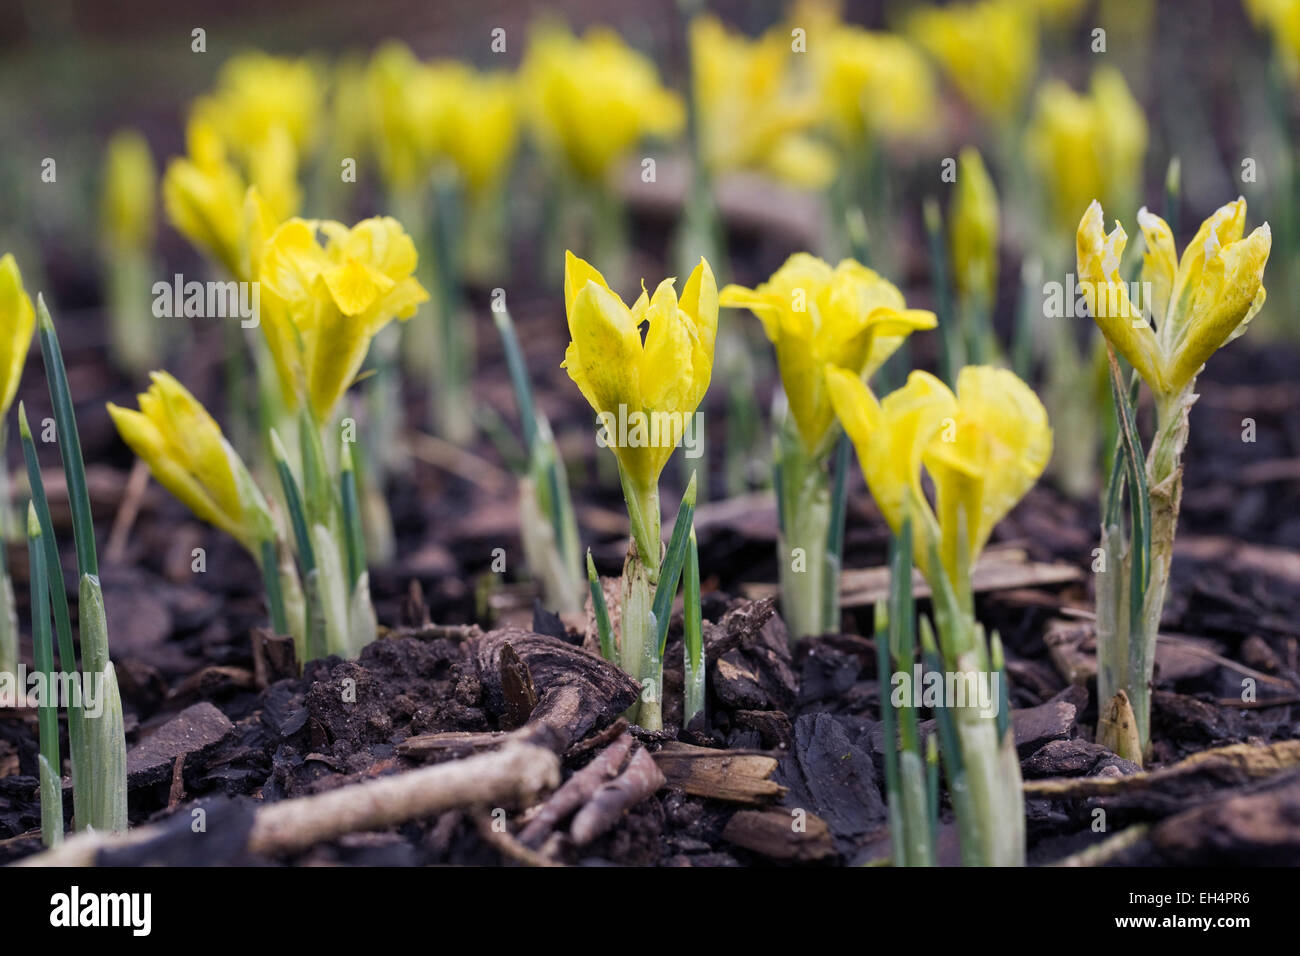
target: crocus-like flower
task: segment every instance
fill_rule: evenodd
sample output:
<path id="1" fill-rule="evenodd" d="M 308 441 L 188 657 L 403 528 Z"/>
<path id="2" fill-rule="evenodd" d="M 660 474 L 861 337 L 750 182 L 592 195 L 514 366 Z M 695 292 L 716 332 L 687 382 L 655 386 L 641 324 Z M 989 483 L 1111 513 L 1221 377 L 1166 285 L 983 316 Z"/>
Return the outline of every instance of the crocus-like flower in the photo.
<path id="1" fill-rule="evenodd" d="M 443 124 L 437 149 L 452 160 L 471 197 L 480 198 L 498 186 L 514 155 L 518 139 L 518 96 L 516 81 L 505 73 L 481 73 L 458 65 L 447 83 L 448 100 L 443 115 Z"/>
<path id="2" fill-rule="evenodd" d="M 752 290 L 732 284 L 721 290 L 721 305 L 749 309 L 759 318 L 776 349 L 782 383 L 803 444 L 810 454 L 819 454 L 835 416 L 825 386 L 825 370 L 828 364 L 847 369 L 865 381 L 890 357 L 912 331 L 936 327 L 936 318 L 933 312 L 906 308 L 903 294 L 886 278 L 848 258 L 833 268 L 820 258 L 797 252 L 766 282 Z"/>
<path id="3" fill-rule="evenodd" d="M 1300 77 L 1300 0 L 1243 0 L 1243 4 L 1253 23 L 1258 27 L 1265 29 L 1272 35 L 1277 56 L 1292 81 Z"/>
<path id="4" fill-rule="evenodd" d="M 148 465 L 155 478 L 199 518 L 231 534 L 260 563 L 262 556 L 260 544 L 273 538 L 274 529 L 266 502 L 256 487 L 241 459 L 224 437 L 218 425 L 194 396 L 167 372 L 152 372 L 150 389 L 138 396 L 139 412 L 110 403 L 106 406 L 123 440 Z"/>
<path id="5" fill-rule="evenodd" d="M 111 244 L 127 248 L 141 248 L 151 241 L 154 231 L 156 170 L 147 141 L 138 132 L 127 130 L 116 133 L 109 142 L 105 159 L 101 217 L 106 239 Z"/>
<path id="6" fill-rule="evenodd" d="M 962 96 L 981 113 L 1001 122 L 1008 122 L 1014 118 L 1037 69 L 1038 49 L 1037 22 L 1034 14 L 1021 0 L 978 0 L 978 2 L 926 9 L 915 14 L 907 22 L 907 33 L 938 61 Z"/>
<path id="7" fill-rule="evenodd" d="M 937 108 L 934 79 L 930 66 L 917 48 L 904 38 L 894 34 L 868 31 L 854 26 L 841 25 L 834 28 L 827 39 L 824 55 L 817 58 L 820 87 L 830 123 L 841 142 L 850 146 L 877 138 L 893 140 L 917 137 L 932 127 Z"/>
<path id="8" fill-rule="evenodd" d="M 166 214 L 173 226 L 202 251 L 217 260 L 233 275 L 242 276 L 240 247 L 241 215 L 246 189 L 242 177 L 226 157 L 226 150 L 218 135 L 207 123 L 192 118 L 187 127 L 188 157 L 172 159 L 163 177 L 163 195 Z"/>
<path id="9" fill-rule="evenodd" d="M 580 178 L 589 182 L 602 180 L 616 162 L 647 136 L 673 137 L 681 132 L 685 113 L 679 97 L 660 83 L 653 61 L 630 47 L 612 30 L 594 27 L 579 39 L 564 29 L 548 25 L 532 36 L 520 73 L 521 90 L 529 108 L 525 111 L 541 149 Z"/>
<path id="10" fill-rule="evenodd" d="M 653 489 L 662 470 L 704 396 L 711 377 L 718 317 L 718 294 L 712 268 L 702 259 L 686 282 L 679 299 L 674 289 L 675 279 L 664 279 L 651 297 L 644 290 L 630 309 L 593 266 L 569 252 L 566 256 L 565 303 L 571 340 L 562 365 L 600 418 L 623 471 L 638 490 Z M 644 342 L 639 327 L 648 324 Z"/>
<path id="11" fill-rule="evenodd" d="M 1133 303 L 1118 270 L 1128 237 L 1119 222 L 1109 235 L 1104 232 L 1102 207 L 1094 199 L 1077 228 L 1078 279 L 1093 318 L 1117 351 L 1135 368 L 1158 397 L 1176 396 L 1189 386 L 1213 352 L 1242 333 L 1264 303 L 1266 295 L 1262 280 L 1271 247 L 1271 230 L 1266 222 L 1243 238 L 1247 210 L 1244 198 L 1223 206 L 1205 220 L 1179 260 L 1171 231 L 1165 221 L 1143 208 L 1137 215 L 1147 243 L 1142 272 L 1142 288 L 1150 291 L 1151 303 Z M 1148 307 L 1155 329 L 1142 312 Z"/>
<path id="12" fill-rule="evenodd" d="M 5 254 L 0 260 L 0 330 L 4 330 L 0 337 L 0 415 L 6 414 L 13 402 L 25 363 L 35 325 L 35 313 L 31 299 L 24 289 L 21 275 L 13 254 Z"/>
<path id="13" fill-rule="evenodd" d="M 350 229 L 339 222 L 290 219 L 268 235 L 261 247 L 256 273 L 261 283 L 262 326 L 287 399 L 294 405 L 305 396 L 318 423 L 326 422 L 363 363 L 372 337 L 393 319 L 408 319 L 429 295 L 413 275 L 418 260 L 414 243 L 396 220 L 387 216 L 366 219 Z M 318 230 L 328 239 L 324 246 L 318 241 Z M 260 219 L 251 205 L 249 219 Z M 249 232 L 263 231 L 264 225 Z"/>
<path id="14" fill-rule="evenodd" d="M 434 160 L 436 142 L 441 125 L 441 115 L 446 106 L 447 70 L 430 67 L 417 60 L 406 45 L 398 41 L 389 41 L 376 51 L 366 69 L 365 82 L 367 105 L 372 117 L 374 144 L 383 178 L 391 190 L 408 190 L 418 185 L 430 169 Z"/>
<path id="15" fill-rule="evenodd" d="M 1029 154 L 1043 185 L 1043 190 L 1056 225 L 1064 232 L 1073 226 L 1077 210 L 1096 197 L 1105 204 L 1128 209 L 1139 185 L 1148 136 L 1147 124 L 1140 106 L 1130 93 L 1121 73 L 1112 67 L 1100 67 L 1093 73 L 1088 95 L 1077 94 L 1061 81 L 1049 81 L 1037 93 L 1034 115 L 1027 136 Z"/>
<path id="16" fill-rule="evenodd" d="M 856 448 L 866 481 L 884 517 L 896 534 L 909 516 L 913 527 L 916 563 L 933 583 L 930 549 L 937 546 L 944 572 L 958 595 L 970 585 L 960 577 L 963 559 L 973 565 L 995 526 L 1033 485 L 1051 457 L 1052 437 L 1044 408 L 1033 391 L 1012 372 L 988 366 L 966 366 L 959 374 L 955 396 L 941 380 L 923 371 L 913 371 L 904 386 L 878 402 L 860 378 L 847 369 L 829 368 L 825 374 L 833 406 Z M 922 467 L 928 472 L 936 492 L 936 507 L 932 510 L 921 483 Z"/>
<path id="17" fill-rule="evenodd" d="M 691 22 L 690 35 L 694 95 L 699 117 L 700 148 L 704 164 L 716 175 L 741 170 L 760 170 L 800 187 L 819 188 L 827 184 L 836 172 L 833 154 L 809 135 L 822 118 L 822 109 L 812 87 L 801 90 L 793 74 L 789 35 L 777 28 L 754 40 L 727 30 L 717 19 L 704 15 Z"/>
<path id="18" fill-rule="evenodd" d="M 286 134 L 297 154 L 307 153 L 317 138 L 323 106 L 323 78 L 319 69 L 310 60 L 278 57 L 259 52 L 249 52 L 233 56 L 222 65 L 214 91 L 196 101 L 193 114 L 214 128 L 229 148 L 247 162 L 278 129 Z"/>
<path id="19" fill-rule="evenodd" d="M 949 234 L 955 281 L 961 294 L 977 297 L 987 302 L 995 295 L 998 263 L 997 256 L 999 216 L 997 195 L 992 181 L 977 150 L 967 146 L 959 155 L 956 187 L 950 212 L 951 227 Z"/>

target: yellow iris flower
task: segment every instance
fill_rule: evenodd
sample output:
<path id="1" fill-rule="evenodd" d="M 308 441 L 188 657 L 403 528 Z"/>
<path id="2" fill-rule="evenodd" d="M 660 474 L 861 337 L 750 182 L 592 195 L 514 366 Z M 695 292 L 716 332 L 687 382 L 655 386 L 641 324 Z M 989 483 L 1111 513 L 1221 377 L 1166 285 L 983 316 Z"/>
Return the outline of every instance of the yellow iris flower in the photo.
<path id="1" fill-rule="evenodd" d="M 591 182 L 603 181 L 613 165 L 647 136 L 675 137 L 684 125 L 684 110 L 679 96 L 661 85 L 654 62 L 627 45 L 612 29 L 592 28 L 580 39 L 560 27 L 546 26 L 532 36 L 519 76 L 533 133 L 541 149 L 581 179 Z"/>
<path id="2" fill-rule="evenodd" d="M 821 96 L 827 108 L 827 118 L 842 144 L 853 145 L 879 137 L 888 140 L 918 137 L 932 128 L 937 106 L 934 78 L 929 64 L 917 48 L 904 38 L 894 34 L 870 31 L 854 26 L 836 25 L 827 37 L 824 55 L 817 58 Z"/>
<path id="3" fill-rule="evenodd" d="M 106 240 L 113 245 L 129 248 L 141 248 L 150 244 L 154 233 L 156 170 L 147 141 L 136 131 L 126 130 L 116 133 L 111 139 L 106 150 L 101 215 Z"/>
<path id="4" fill-rule="evenodd" d="M 912 331 L 936 327 L 935 313 L 906 308 L 904 297 L 894 285 L 870 269 L 848 258 L 835 267 L 807 253 L 796 253 L 764 283 L 753 289 L 730 284 L 722 290 L 720 302 L 724 307 L 747 308 L 757 316 L 776 349 L 782 384 L 803 445 L 811 455 L 821 451 L 835 417 L 825 386 L 825 370 L 828 363 L 851 371 L 865 381 L 890 357 Z"/>
<path id="5" fill-rule="evenodd" d="M 744 170 L 758 170 L 800 187 L 814 189 L 826 186 L 836 173 L 833 153 L 810 135 L 823 118 L 823 110 L 812 84 L 801 86 L 794 74 L 790 35 L 776 27 L 755 40 L 729 31 L 713 16 L 701 16 L 692 21 L 690 29 L 693 93 L 698 114 L 700 147 L 703 163 L 715 175 Z"/>
<path id="6" fill-rule="evenodd" d="M 979 0 L 975 2 L 928 9 L 916 13 L 907 20 L 906 32 L 941 65 L 961 95 L 981 114 L 1004 123 L 1014 119 L 1037 69 L 1038 41 L 1036 16 L 1019 0 Z"/>
<path id="7" fill-rule="evenodd" d="M 250 477 L 241 459 L 224 437 L 219 426 L 194 396 L 167 372 L 152 372 L 150 389 L 138 396 L 139 411 L 108 403 L 107 408 L 125 443 L 147 464 L 156 479 L 199 518 L 231 534 L 260 564 L 262 543 L 273 538 L 273 527 L 267 504 Z"/>
<path id="8" fill-rule="evenodd" d="M 323 109 L 323 75 L 310 60 L 276 57 L 258 51 L 235 55 L 224 63 L 219 73 L 214 92 L 195 101 L 194 116 L 212 126 L 231 150 L 249 163 L 267 140 L 281 131 L 286 134 L 296 154 L 308 153 L 318 137 Z"/>
<path id="9" fill-rule="evenodd" d="M 458 66 L 448 81 L 448 101 L 444 112 L 439 151 L 450 158 L 455 165 L 471 197 L 482 197 L 500 184 L 516 151 L 518 139 L 518 90 L 515 80 L 505 73 L 480 72 Z"/>
<path id="10" fill-rule="evenodd" d="M 1119 222 L 1109 235 L 1104 232 L 1102 206 L 1093 200 L 1079 224 L 1077 235 L 1078 280 L 1095 321 L 1118 352 L 1137 370 L 1158 397 L 1175 396 L 1189 386 L 1210 356 L 1223 345 L 1241 335 L 1266 300 L 1262 277 L 1271 249 L 1271 229 L 1266 222 L 1243 239 L 1247 203 L 1241 198 L 1218 209 L 1204 222 L 1179 259 L 1176 254 L 1172 232 L 1163 219 L 1143 209 L 1137 214 L 1146 242 L 1141 281 L 1151 297 L 1150 303 L 1133 302 L 1118 269 L 1128 237 Z M 1155 329 L 1142 313 L 1147 309 Z"/>
<path id="11" fill-rule="evenodd" d="M 35 313 L 31 299 L 24 289 L 20 271 L 12 254 L 5 254 L 0 260 L 0 329 L 5 330 L 0 337 L 0 415 L 6 414 L 11 406 L 22 374 L 35 326 Z"/>
<path id="12" fill-rule="evenodd" d="M 1093 73 L 1088 95 L 1077 94 L 1061 81 L 1050 81 L 1039 90 L 1027 138 L 1028 152 L 1040 178 L 1057 228 L 1068 234 L 1078 210 L 1095 197 L 1107 205 L 1130 208 L 1141 180 L 1142 165 L 1148 142 L 1148 128 L 1142 109 L 1132 96 L 1119 70 L 1104 66 Z"/>
<path id="13" fill-rule="evenodd" d="M 393 319 L 407 320 L 429 296 L 413 275 L 418 260 L 414 243 L 397 221 L 387 216 L 367 219 L 350 228 L 338 222 L 290 219 L 267 234 L 265 216 L 259 213 L 255 195 L 250 198 L 250 232 L 265 234 L 255 271 L 260 282 L 262 327 L 287 399 L 292 406 L 305 396 L 318 423 L 326 422 L 363 363 L 372 338 Z M 318 232 L 327 238 L 322 246 Z"/>
<path id="14" fill-rule="evenodd" d="M 674 289 L 675 279 L 663 279 L 651 297 L 644 290 L 630 309 L 593 266 L 570 252 L 566 254 L 565 303 L 571 340 L 562 365 L 606 426 L 609 443 L 631 483 L 639 490 L 652 489 L 707 390 L 711 376 L 718 319 L 718 293 L 711 267 L 702 259 L 686 282 L 679 299 Z M 643 342 L 640 328 L 643 323 L 649 325 Z"/>
<path id="15" fill-rule="evenodd" d="M 1253 23 L 1272 34 L 1276 53 L 1292 82 L 1300 77 L 1300 0 L 1244 0 L 1243 4 Z"/>
<path id="16" fill-rule="evenodd" d="M 999 209 L 996 190 L 978 151 L 972 147 L 966 147 L 959 154 L 957 180 L 950 212 L 950 242 L 956 286 L 963 296 L 975 296 L 988 303 L 995 297 L 998 268 Z"/>
<path id="17" fill-rule="evenodd" d="M 232 275 L 243 276 L 240 270 L 240 215 L 246 192 L 242 177 L 226 157 L 226 150 L 215 130 L 202 121 L 192 119 L 187 127 L 188 157 L 172 159 L 163 177 L 163 195 L 166 214 L 173 226 L 202 251 L 222 264 Z"/>
<path id="18" fill-rule="evenodd" d="M 941 380 L 923 371 L 913 371 L 904 386 L 878 402 L 858 375 L 842 368 L 827 368 L 827 387 L 836 412 L 854 444 L 868 485 L 889 526 L 897 533 L 907 517 L 913 525 L 915 561 L 933 585 L 936 580 L 930 561 L 931 548 L 937 547 L 944 573 L 958 595 L 970 587 L 960 576 L 963 557 L 972 567 L 995 526 L 1037 481 L 1051 455 L 1052 435 L 1044 408 L 1033 391 L 1012 372 L 988 366 L 967 366 L 960 371 L 955 395 Z M 932 509 L 922 487 L 923 467 L 935 487 L 936 507 Z"/>

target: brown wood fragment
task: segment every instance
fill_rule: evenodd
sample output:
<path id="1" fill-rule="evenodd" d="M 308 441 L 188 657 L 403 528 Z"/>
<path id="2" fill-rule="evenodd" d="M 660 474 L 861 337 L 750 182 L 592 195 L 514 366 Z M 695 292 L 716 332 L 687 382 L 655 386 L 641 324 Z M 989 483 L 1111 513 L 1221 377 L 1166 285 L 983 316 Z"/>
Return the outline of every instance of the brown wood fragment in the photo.
<path id="1" fill-rule="evenodd" d="M 790 862 L 813 862 L 833 857 L 836 853 L 828 825 L 821 818 L 809 813 L 802 814 L 782 809 L 742 810 L 733 815 L 724 829 L 723 836 L 729 842 L 767 858 Z"/>
<path id="2" fill-rule="evenodd" d="M 463 756 L 500 746 L 514 735 L 502 732 L 464 732 L 456 731 L 412 736 L 397 744 L 395 749 L 399 755 L 412 758 L 446 758 Z"/>
<path id="3" fill-rule="evenodd" d="M 973 591 L 980 593 L 1064 584 L 1084 579 L 1083 571 L 1077 566 L 1058 562 L 1044 563 L 1031 561 L 1018 549 L 990 549 L 981 556 L 972 574 Z M 888 597 L 890 576 L 888 567 L 845 570 L 841 578 L 841 607 L 848 609 L 872 606 Z M 776 587 L 766 582 L 742 585 L 742 594 L 752 598 L 766 597 L 775 593 Z M 918 598 L 930 597 L 930 589 L 918 570 L 913 573 L 913 595 Z"/>
<path id="4" fill-rule="evenodd" d="M 557 790 L 533 812 L 517 839 L 526 846 L 537 848 L 562 819 L 589 801 L 602 785 L 618 776 L 634 743 L 632 735 L 625 732 L 582 769 L 577 771 Z"/>
<path id="5" fill-rule="evenodd" d="M 652 795 L 667 782 L 648 751 L 639 747 L 621 774 L 598 788 L 590 800 L 575 816 L 570 831 L 574 844 L 583 847 L 614 826 L 625 812 Z"/>
<path id="6" fill-rule="evenodd" d="M 786 789 L 769 778 L 779 763 L 775 758 L 762 754 L 734 751 L 724 751 L 675 742 L 664 745 L 654 758 L 669 784 L 691 795 L 756 807 L 772 803 L 784 796 Z"/>
<path id="7" fill-rule="evenodd" d="M 506 705 L 505 713 L 501 716 L 501 726 L 508 730 L 523 726 L 528 720 L 537 704 L 537 695 L 529 669 L 519 656 L 511 644 L 505 644 L 501 650 L 500 663 L 501 686 Z"/>
<path id="8" fill-rule="evenodd" d="M 506 693 L 502 683 L 502 658 L 508 645 L 528 670 L 537 695 L 537 702 L 530 715 L 529 726 L 544 724 L 550 728 L 561 752 L 588 735 L 596 728 L 616 719 L 636 700 L 640 692 L 640 685 L 616 666 L 593 654 L 560 640 L 517 628 L 503 628 L 485 634 L 474 644 L 475 659 L 489 708 L 497 715 L 504 715 L 508 709 Z"/>
<path id="9" fill-rule="evenodd" d="M 611 724 L 570 747 L 565 756 L 567 760 L 575 760 L 592 751 L 598 750 L 617 739 L 628 729 L 629 723 L 625 717 L 621 716 Z"/>
<path id="10" fill-rule="evenodd" d="M 251 632 L 254 684 L 259 689 L 263 689 L 280 679 L 298 676 L 298 666 L 292 637 L 287 635 L 278 635 L 271 628 L 254 627 Z"/>
<path id="11" fill-rule="evenodd" d="M 174 809 L 185 797 L 184 779 L 184 770 L 185 754 L 180 754 L 175 759 L 167 806 L 169 810 Z"/>

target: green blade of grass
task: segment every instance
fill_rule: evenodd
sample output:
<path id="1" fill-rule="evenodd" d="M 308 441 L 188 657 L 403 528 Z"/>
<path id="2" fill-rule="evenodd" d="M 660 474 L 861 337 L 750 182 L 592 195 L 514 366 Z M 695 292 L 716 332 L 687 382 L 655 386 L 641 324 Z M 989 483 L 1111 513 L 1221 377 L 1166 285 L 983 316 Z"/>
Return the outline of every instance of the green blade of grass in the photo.
<path id="1" fill-rule="evenodd" d="M 73 522 L 79 574 L 98 575 L 98 568 L 93 522 L 73 402 L 57 335 L 50 314 L 42 296 L 37 296 L 39 337 L 57 429 L 57 439 L 64 468 Z"/>
<path id="2" fill-rule="evenodd" d="M 683 726 L 689 726 L 695 715 L 704 711 L 705 664 L 702 634 L 702 617 L 698 547 L 693 525 L 690 532 L 683 589 L 684 611 L 685 700 Z"/>
<path id="3" fill-rule="evenodd" d="M 682 499 L 662 565 L 652 607 L 657 634 L 656 638 L 660 656 L 662 656 L 666 643 L 670 613 L 685 560 L 690 531 L 693 527 L 693 519 L 695 507 L 697 475 L 693 473 Z"/>
<path id="4" fill-rule="evenodd" d="M 588 578 L 602 656 L 612 663 L 618 663 L 617 652 L 614 642 L 612 626 L 604 595 L 591 553 L 589 548 L 586 559 Z"/>
<path id="5" fill-rule="evenodd" d="M 531 455 L 537 440 L 536 414 L 526 365 L 513 322 L 507 309 L 503 306 L 492 310 L 493 320 L 501 338 L 509 375 L 515 393 L 522 431 L 525 454 Z"/>
<path id="6" fill-rule="evenodd" d="M 57 779 L 61 762 L 57 702 L 53 699 L 57 685 L 53 660 L 53 640 L 51 635 L 48 578 L 40 524 L 34 506 L 29 503 L 27 524 L 33 651 L 33 661 L 36 672 L 42 675 L 45 683 L 44 693 L 38 703 L 38 729 L 41 764 L 41 813 L 43 842 L 47 847 L 56 844 L 62 837 L 63 814 L 61 789 L 45 785 L 47 776 Z"/>
<path id="7" fill-rule="evenodd" d="M 828 533 L 826 569 L 823 580 L 823 630 L 828 633 L 839 632 L 841 624 L 839 617 L 839 593 L 843 554 L 849 465 L 852 452 L 851 443 L 846 433 L 841 435 L 835 453 L 833 465 L 830 521 Z"/>
<path id="8" fill-rule="evenodd" d="M 350 443 L 343 441 L 340 455 L 341 472 L 340 477 L 340 493 L 342 509 L 344 546 L 346 553 L 347 582 L 350 589 L 354 589 L 366 569 L 365 545 L 360 512 L 357 484 Z"/>

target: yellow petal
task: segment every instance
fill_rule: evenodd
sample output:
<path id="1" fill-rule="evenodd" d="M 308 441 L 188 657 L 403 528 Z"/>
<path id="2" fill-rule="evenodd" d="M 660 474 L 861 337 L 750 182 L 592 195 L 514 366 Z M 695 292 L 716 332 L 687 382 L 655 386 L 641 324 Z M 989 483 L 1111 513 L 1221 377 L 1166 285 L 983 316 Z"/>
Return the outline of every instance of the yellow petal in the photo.
<path id="1" fill-rule="evenodd" d="M 566 250 L 565 259 L 565 276 L 564 285 L 566 314 L 572 315 L 576 298 L 589 281 L 593 282 L 602 287 L 608 289 L 608 284 L 601 273 L 586 261 Z"/>
<path id="2" fill-rule="evenodd" d="M 1160 349 L 1154 333 L 1137 308 L 1131 303 L 1126 286 L 1119 275 L 1119 266 L 1128 237 L 1120 224 L 1109 236 L 1103 232 L 1101 205 L 1093 200 L 1080 223 L 1077 236 L 1077 261 L 1078 281 L 1094 320 L 1108 339 L 1157 394 L 1165 394 L 1168 388 L 1164 378 Z"/>
<path id="3" fill-rule="evenodd" d="M 5 254 L 0 260 L 0 349 L 0 414 L 6 414 L 14 399 L 25 363 L 35 325 L 35 315 L 32 302 L 24 289 L 20 272 L 12 254 Z"/>
<path id="4" fill-rule="evenodd" d="M 326 294 L 326 278 L 322 276 L 318 279 L 314 298 L 315 314 L 312 333 L 305 340 L 306 349 L 305 362 L 308 396 L 316 421 L 323 423 L 331 420 L 334 409 L 360 370 L 368 350 L 371 335 L 364 317 L 344 314 L 331 294 Z"/>
<path id="5" fill-rule="evenodd" d="M 1142 207 L 1136 217 L 1145 237 L 1145 247 L 1141 277 L 1143 282 L 1150 290 L 1150 307 L 1156 323 L 1157 336 L 1162 344 L 1169 341 L 1167 319 L 1177 268 L 1177 259 L 1172 232 L 1165 220 Z"/>
<path id="6" fill-rule="evenodd" d="M 887 396 L 879 405 L 859 377 L 846 370 L 828 367 L 825 374 L 828 389 L 835 411 L 853 441 L 869 489 L 889 525 L 897 534 L 905 517 L 911 517 L 914 539 L 914 560 L 923 573 L 930 574 L 929 551 L 935 542 L 936 522 L 921 486 L 921 470 L 924 451 L 946 420 L 956 418 L 956 402 L 952 393 L 939 379 L 923 371 L 913 371 L 904 386 Z"/>
<path id="7" fill-rule="evenodd" d="M 563 365 L 595 411 L 617 413 L 620 403 L 630 410 L 640 410 L 642 405 L 639 373 L 642 347 L 639 331 L 630 312 L 618 297 L 606 287 L 592 280 L 578 291 L 568 316 L 571 342 Z"/>
<path id="8" fill-rule="evenodd" d="M 1168 379 L 1172 390 L 1179 391 L 1194 378 L 1211 355 L 1224 344 L 1244 332 L 1246 325 L 1262 307 L 1265 296 L 1262 277 L 1271 249 L 1271 230 L 1266 222 L 1245 239 L 1234 242 L 1218 251 L 1204 263 L 1181 337 L 1174 344 Z"/>
<path id="9" fill-rule="evenodd" d="M 959 373 L 956 398 L 957 412 L 951 428 L 942 428 L 925 449 L 925 464 L 934 482 L 941 539 L 941 553 L 945 568 L 956 588 L 965 587 L 958 577 L 959 554 L 963 553 L 972 568 L 995 526 L 1037 481 L 1051 456 L 1052 438 L 1045 410 L 1033 391 L 1011 371 L 987 366 L 967 366 Z"/>

